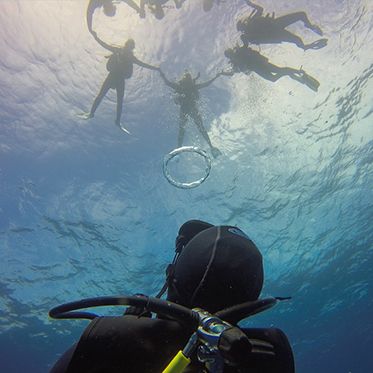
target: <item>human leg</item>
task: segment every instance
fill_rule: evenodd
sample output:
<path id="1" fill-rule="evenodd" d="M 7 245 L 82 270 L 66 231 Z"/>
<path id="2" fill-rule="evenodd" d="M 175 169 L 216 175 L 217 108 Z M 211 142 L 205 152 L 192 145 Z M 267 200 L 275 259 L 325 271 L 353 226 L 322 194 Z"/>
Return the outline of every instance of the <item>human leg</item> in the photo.
<path id="1" fill-rule="evenodd" d="M 323 35 L 323 33 L 319 26 L 312 24 L 308 18 L 307 14 L 306 13 L 301 11 L 302 12 L 298 12 L 289 14 L 276 18 L 275 20 L 278 25 L 284 28 L 290 25 L 299 21 L 303 22 L 304 26 L 309 29 L 320 35 Z"/>
<path id="2" fill-rule="evenodd" d="M 327 44 L 327 39 L 323 38 L 324 39 L 319 39 L 309 44 L 305 44 L 301 38 L 300 37 L 285 29 L 281 29 L 277 34 L 277 38 L 282 41 L 285 42 L 293 43 L 304 50 L 313 49 L 320 49 L 326 46 Z"/>
<path id="3" fill-rule="evenodd" d="M 301 48 L 304 50 L 306 50 L 308 48 L 308 44 L 307 46 L 300 37 L 287 30 L 283 29 L 281 29 L 277 34 L 277 38 L 283 42 L 286 42 L 293 43 L 300 48 Z"/>
<path id="4" fill-rule="evenodd" d="M 253 71 L 259 75 L 263 78 L 269 81 L 274 82 L 285 76 L 287 76 L 304 84 L 304 78 L 303 80 L 304 73 L 303 71 L 288 67 L 280 67 L 269 62 L 264 65 L 263 63 L 261 66 L 257 65 Z"/>
<path id="5" fill-rule="evenodd" d="M 187 116 L 186 112 L 182 109 L 180 109 L 179 124 L 178 144 L 178 147 L 181 147 L 183 142 L 185 132 L 185 128 L 187 121 Z"/>
<path id="6" fill-rule="evenodd" d="M 319 81 L 308 74 L 303 70 L 301 68 L 300 70 L 296 70 L 289 75 L 291 78 L 305 85 L 315 92 L 317 92 L 320 85 Z"/>
<path id="7" fill-rule="evenodd" d="M 284 76 L 288 76 L 292 79 L 297 81 L 300 83 L 305 85 L 314 91 L 317 92 L 318 88 L 320 84 L 316 79 L 306 73 L 304 70 L 300 69 L 300 70 L 292 68 L 286 67 L 278 67 L 274 65 L 271 65 L 275 67 L 274 68 L 272 72 L 274 74 L 273 76 L 273 80 L 271 81 L 275 81 Z"/>
<path id="8" fill-rule="evenodd" d="M 193 109 L 190 114 L 199 131 L 204 138 L 208 144 L 214 157 L 216 157 L 221 154 L 221 153 L 218 148 L 217 148 L 213 146 L 206 130 L 203 125 L 203 122 L 201 114 L 199 113 L 197 107 L 193 108 Z"/>
<path id="9" fill-rule="evenodd" d="M 287 68 L 283 68 L 268 62 L 263 63 L 254 65 L 251 66 L 251 70 L 253 71 L 260 76 L 265 79 L 272 82 L 275 82 L 282 77 L 286 75 L 287 75 Z"/>
<path id="10" fill-rule="evenodd" d="M 206 141 L 211 148 L 212 146 L 209 136 L 203 125 L 203 122 L 201 114 L 198 112 L 197 108 L 193 108 L 190 113 L 191 116 L 199 131 Z"/>
<path id="11" fill-rule="evenodd" d="M 118 81 L 116 86 L 117 100 L 116 107 L 117 105 L 116 114 L 116 122 L 115 120 L 116 125 L 120 126 L 120 122 L 122 111 L 124 94 L 125 86 L 125 81 L 124 79 L 120 79 L 122 80 Z"/>
<path id="12" fill-rule="evenodd" d="M 89 116 L 91 119 L 94 115 L 96 110 L 104 97 L 108 91 L 111 87 L 111 78 L 110 73 L 105 80 L 98 94 L 93 103 L 90 111 Z"/>

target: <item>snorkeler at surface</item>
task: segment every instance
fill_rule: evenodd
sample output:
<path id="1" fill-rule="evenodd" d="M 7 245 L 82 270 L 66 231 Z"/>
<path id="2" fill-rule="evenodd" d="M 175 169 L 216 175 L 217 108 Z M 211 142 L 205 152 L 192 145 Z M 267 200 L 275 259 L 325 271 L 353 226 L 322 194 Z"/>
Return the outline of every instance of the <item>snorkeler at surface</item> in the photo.
<path id="1" fill-rule="evenodd" d="M 258 52 L 249 47 L 243 46 L 235 46 L 237 47 L 227 49 L 224 53 L 227 58 L 228 58 L 231 65 L 231 70 L 229 71 L 222 72 L 222 75 L 233 75 L 234 73 L 241 72 L 247 74 L 251 72 L 255 72 L 263 78 L 270 81 L 275 82 L 282 77 L 287 76 L 307 86 L 314 91 L 317 91 L 320 84 L 316 79 L 307 74 L 304 70 L 277 66 L 269 62 L 269 60 Z"/>
<path id="2" fill-rule="evenodd" d="M 159 20 L 164 18 L 165 14 L 163 9 L 165 5 L 170 0 L 140 0 L 140 6 L 142 17 L 146 16 L 145 15 L 145 6 L 146 4 L 153 15 L 154 15 L 156 19 L 160 19 Z M 180 9 L 182 5 L 186 0 L 174 0 L 175 5 L 177 9 Z"/>
<path id="3" fill-rule="evenodd" d="M 167 79 L 162 71 L 160 69 L 160 73 L 166 85 L 173 89 L 176 94 L 175 103 L 180 106 L 179 121 L 178 147 L 181 147 L 183 142 L 185 132 L 185 128 L 188 118 L 188 117 L 192 118 L 199 131 L 210 147 L 212 155 L 216 157 L 221 154 L 219 149 L 213 146 L 206 130 L 203 125 L 202 117 L 197 106 L 199 98 L 199 90 L 208 86 L 218 77 L 223 74 L 218 73 L 215 77 L 203 83 L 196 84 L 196 82 L 199 77 L 199 73 L 196 78 L 193 78 L 190 73 L 186 71 L 181 78 L 181 79 L 176 82 L 172 82 Z"/>
<path id="4" fill-rule="evenodd" d="M 263 260 L 260 251 L 244 232 L 237 227 L 224 225 L 216 226 L 200 220 L 189 220 L 180 227 L 175 244 L 175 254 L 172 263 L 167 266 L 165 284 L 156 297 L 160 301 L 163 294 L 167 292 L 167 308 L 184 307 L 191 309 L 200 308 L 212 314 L 223 309 L 233 309 L 240 305 L 257 305 L 253 313 L 266 309 L 258 298 L 263 287 Z M 158 311 L 154 317 L 145 307 L 128 307 L 123 316 L 95 317 L 89 324 L 77 343 L 64 353 L 52 368 L 50 373 L 161 373 L 174 356 L 188 344 L 194 331 L 185 324 Z M 232 320 L 230 327 L 220 334 L 215 355 L 208 355 L 210 362 L 218 357 L 221 370 L 227 373 L 295 373 L 294 359 L 291 347 L 285 334 L 278 328 L 250 328 L 237 326 L 237 321 Z M 180 366 L 174 366 L 173 372 L 196 373 L 210 371 L 211 365 L 202 363 L 199 354 L 197 359 L 197 347 L 191 356 L 189 364 L 185 370 Z M 210 339 L 215 336 L 210 334 Z"/>
<path id="5" fill-rule="evenodd" d="M 97 96 L 94 101 L 89 113 L 84 113 L 77 116 L 83 119 L 88 119 L 93 118 L 96 110 L 104 97 L 110 89 L 115 89 L 117 94 L 117 104 L 115 124 L 120 127 L 123 131 L 128 132 L 121 124 L 120 120 L 122 112 L 123 100 L 125 88 L 125 80 L 131 78 L 133 73 L 133 65 L 135 64 L 141 67 L 153 70 L 159 70 L 159 68 L 140 61 L 134 55 L 135 43 L 133 39 L 128 39 L 123 47 L 117 47 L 107 44 L 98 38 L 97 34 L 93 31 L 92 33 L 95 39 L 99 44 L 112 53 L 112 54 L 108 59 L 106 67 L 109 72 Z"/>
<path id="6" fill-rule="evenodd" d="M 274 13 L 268 14 L 264 16 L 262 7 L 253 3 L 249 0 L 245 0 L 247 4 L 254 8 L 254 9 L 250 16 L 238 21 L 236 29 L 242 33 L 241 39 L 246 47 L 249 43 L 256 44 L 279 43 L 286 42 L 293 43 L 304 50 L 313 49 L 319 49 L 325 47 L 327 44 L 327 38 L 319 39 L 309 44 L 305 44 L 301 38 L 286 29 L 286 27 L 299 21 L 303 22 L 304 26 L 319 35 L 323 35 L 322 31 L 319 26 L 312 24 L 308 18 L 305 12 L 298 12 L 289 14 L 279 17 L 275 17 Z"/>
<path id="7" fill-rule="evenodd" d="M 102 7 L 105 15 L 110 17 L 114 16 L 116 12 L 116 8 L 115 3 L 122 1 L 126 3 L 138 13 L 139 13 L 141 17 L 141 8 L 137 5 L 135 1 L 131 0 L 90 0 L 87 9 L 86 17 L 87 19 L 87 24 L 89 32 L 92 33 L 93 29 L 92 30 L 93 15 L 96 9 Z"/>

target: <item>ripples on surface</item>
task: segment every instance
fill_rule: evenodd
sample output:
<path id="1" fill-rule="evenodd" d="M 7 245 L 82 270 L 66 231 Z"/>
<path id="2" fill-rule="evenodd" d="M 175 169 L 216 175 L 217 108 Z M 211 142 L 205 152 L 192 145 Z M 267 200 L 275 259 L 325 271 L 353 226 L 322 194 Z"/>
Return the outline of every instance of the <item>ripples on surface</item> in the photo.
<path id="1" fill-rule="evenodd" d="M 1 2 L 0 79 L 1 112 L 0 149 L 0 270 L 0 330 L 15 339 L 14 350 L 26 334 L 30 345 L 39 342 L 44 351 L 36 351 L 34 372 L 45 371 L 44 365 L 73 340 L 69 333 L 79 335 L 83 324 L 48 323 L 47 310 L 58 303 L 82 297 L 139 292 L 155 294 L 162 285 L 164 269 L 173 256 L 173 243 L 179 225 L 189 218 L 201 218 L 216 224 L 238 225 L 257 243 L 264 255 L 266 278 L 264 294 L 293 295 L 293 300 L 255 319 L 256 324 L 281 326 L 289 335 L 294 347 L 299 369 L 303 372 L 326 372 L 357 371 L 360 361 L 366 372 L 372 368 L 366 346 L 373 340 L 368 315 L 372 310 L 372 182 L 372 106 L 371 21 L 373 12 L 370 2 L 322 2 L 296 1 L 297 10 L 304 9 L 322 26 L 329 40 L 328 47 L 321 50 L 304 52 L 289 44 L 261 47 L 261 52 L 276 64 L 303 68 L 321 81 L 318 94 L 284 77 L 275 84 L 262 80 L 254 74 L 222 78 L 201 93 L 203 115 L 210 137 L 224 154 L 213 161 L 211 174 L 204 184 L 193 190 L 178 190 L 167 183 L 162 174 L 162 157 L 176 147 L 178 114 L 171 93 L 154 73 L 138 69 L 127 85 L 124 106 L 124 121 L 133 135 L 125 136 L 113 126 L 114 94 L 102 103 L 94 120 L 81 123 L 74 113 L 88 108 L 105 75 L 104 53 L 84 29 L 85 2 L 23 1 Z M 223 3 L 206 14 L 199 12 L 198 2 L 188 1 L 183 11 L 171 11 L 163 21 L 140 20 L 123 5 L 116 19 L 108 19 L 99 13 L 96 20 L 98 32 L 109 41 L 120 43 L 130 34 L 137 42 L 136 54 L 145 61 L 161 65 L 170 79 L 176 79 L 186 67 L 206 80 L 227 63 L 222 56 L 224 49 L 238 39 L 233 22 L 246 10 L 241 1 Z M 267 1 L 262 5 L 278 14 L 294 11 L 296 5 Z M 206 146 L 191 122 L 187 127 L 186 145 Z M 347 343 L 342 342 L 345 335 L 361 342 L 346 355 Z M 296 24 L 294 31 L 310 39 L 315 37 Z M 55 347 L 46 347 L 42 340 L 55 341 Z M 193 177 L 198 170 L 191 168 L 184 177 Z M 342 333 L 340 326 L 352 322 Z"/>

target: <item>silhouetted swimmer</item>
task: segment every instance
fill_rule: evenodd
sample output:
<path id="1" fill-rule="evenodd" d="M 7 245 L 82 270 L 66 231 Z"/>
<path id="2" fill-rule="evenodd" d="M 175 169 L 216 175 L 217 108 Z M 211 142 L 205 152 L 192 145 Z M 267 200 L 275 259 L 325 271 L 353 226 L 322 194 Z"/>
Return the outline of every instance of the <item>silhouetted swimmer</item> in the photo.
<path id="1" fill-rule="evenodd" d="M 308 18 L 305 12 L 298 12 L 289 14 L 276 18 L 274 13 L 263 16 L 263 8 L 260 6 L 255 4 L 248 0 L 246 0 L 246 3 L 254 8 L 254 9 L 250 16 L 237 22 L 237 30 L 242 32 L 241 39 L 246 47 L 250 43 L 255 44 L 278 43 L 286 42 L 293 43 L 304 50 L 313 49 L 319 49 L 325 47 L 327 44 L 327 39 L 323 38 L 315 41 L 309 44 L 305 44 L 301 38 L 287 30 L 286 27 L 299 21 L 303 22 L 305 27 L 313 31 L 319 35 L 323 35 L 322 31 L 319 26 L 312 24 Z"/>
<path id="2" fill-rule="evenodd" d="M 165 15 L 164 10 L 165 9 L 163 9 L 165 5 L 169 0 L 140 0 L 140 7 L 142 15 L 145 16 L 145 5 L 147 5 L 152 14 L 158 19 L 163 19 Z M 177 9 L 180 9 L 185 0 L 174 0 L 175 5 Z"/>
<path id="3" fill-rule="evenodd" d="M 92 27 L 93 15 L 96 9 L 102 7 L 105 15 L 111 17 L 113 17 L 116 13 L 116 8 L 115 3 L 118 3 L 119 1 L 123 1 L 141 15 L 141 10 L 134 0 L 118 0 L 117 1 L 111 0 L 90 0 L 87 9 L 87 14 L 86 14 L 88 29 L 91 34 L 93 32 Z"/>
<path id="4" fill-rule="evenodd" d="M 120 122 L 122 110 L 125 85 L 125 80 L 131 78 L 133 73 L 133 65 L 135 64 L 148 69 L 155 70 L 159 70 L 159 68 L 140 61 L 134 55 L 135 43 L 133 39 L 128 39 L 123 47 L 117 47 L 107 44 L 97 37 L 97 34 L 93 31 L 92 33 L 98 43 L 106 49 L 113 53 L 109 58 L 106 66 L 109 73 L 104 82 L 97 96 L 94 101 L 91 109 L 89 113 L 78 114 L 78 116 L 84 119 L 89 119 L 93 117 L 97 108 L 106 94 L 111 89 L 115 89 L 117 94 L 117 107 L 115 124 L 117 125 L 123 130 L 128 133 L 126 129 L 122 127 Z"/>
<path id="5" fill-rule="evenodd" d="M 172 88 L 176 94 L 175 103 L 180 106 L 179 123 L 178 147 L 181 147 L 183 142 L 185 132 L 185 128 L 188 118 L 188 117 L 192 118 L 199 131 L 210 147 L 212 155 L 216 157 L 221 154 L 218 148 L 214 147 L 211 142 L 207 132 L 204 127 L 202 117 L 198 110 L 199 90 L 208 86 L 219 76 L 223 73 L 218 73 L 215 77 L 203 83 L 196 83 L 199 77 L 199 73 L 194 79 L 190 73 L 186 71 L 181 78 L 181 79 L 176 82 L 172 82 L 167 79 L 162 71 L 160 69 L 160 73 L 166 85 Z"/>
<path id="6" fill-rule="evenodd" d="M 269 60 L 258 52 L 249 47 L 244 46 L 240 47 L 237 46 L 226 50 L 224 54 L 229 59 L 232 69 L 229 71 L 222 72 L 222 75 L 232 75 L 237 72 L 241 72 L 247 74 L 253 71 L 265 79 L 270 81 L 275 82 L 282 77 L 287 76 L 307 86 L 314 91 L 317 91 L 320 84 L 316 79 L 310 76 L 302 69 L 295 69 L 287 67 L 279 67 L 269 62 Z"/>

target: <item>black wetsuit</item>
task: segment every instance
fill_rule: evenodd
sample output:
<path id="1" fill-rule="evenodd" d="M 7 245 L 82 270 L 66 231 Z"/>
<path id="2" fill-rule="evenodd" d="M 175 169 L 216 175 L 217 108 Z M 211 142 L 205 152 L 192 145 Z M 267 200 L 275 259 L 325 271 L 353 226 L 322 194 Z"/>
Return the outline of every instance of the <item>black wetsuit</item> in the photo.
<path id="1" fill-rule="evenodd" d="M 176 243 L 176 251 L 180 255 L 173 263 L 167 277 L 168 288 L 167 299 L 190 308 L 200 307 L 213 313 L 233 305 L 257 300 L 261 290 L 263 281 L 262 256 L 253 242 L 238 228 L 231 226 L 215 226 L 199 221 L 189 221 L 180 228 Z M 177 353 L 184 348 L 194 331 L 176 321 L 160 318 L 139 317 L 140 310 L 135 311 L 127 309 L 125 316 L 111 317 L 97 317 L 87 326 L 78 343 L 65 353 L 56 364 L 50 373 L 161 373 Z M 280 329 L 243 329 L 251 344 L 240 345 L 237 355 L 241 365 L 236 367 L 228 366 L 224 367 L 224 373 L 294 373 L 294 361 L 292 351 L 286 336 Z M 185 372 L 203 372 L 203 367 L 194 357 L 191 364 Z M 221 337 L 220 341 L 229 341 L 224 346 L 229 349 L 238 339 L 229 340 Z"/>
<path id="2" fill-rule="evenodd" d="M 236 71 L 241 72 L 246 72 L 259 70 L 264 67 L 268 65 L 269 63 L 267 58 L 251 48 L 247 47 L 241 47 L 236 49 L 235 50 L 235 54 L 232 60 L 233 66 Z"/>
<path id="3" fill-rule="evenodd" d="M 179 350 L 183 350 L 192 332 L 182 327 L 179 323 L 174 321 L 127 315 L 122 317 L 105 317 L 97 318 L 91 322 L 76 345 L 66 352 L 56 364 L 50 373 L 161 373 Z M 225 367 L 224 372 L 277 373 L 294 373 L 294 362 L 291 348 L 285 335 L 278 329 L 270 329 L 243 329 L 249 338 L 259 339 L 271 343 L 275 346 L 274 355 L 253 354 L 249 366 L 241 367 Z M 189 366 L 185 372 L 202 372 L 202 365 L 195 362 Z"/>

